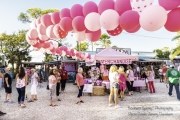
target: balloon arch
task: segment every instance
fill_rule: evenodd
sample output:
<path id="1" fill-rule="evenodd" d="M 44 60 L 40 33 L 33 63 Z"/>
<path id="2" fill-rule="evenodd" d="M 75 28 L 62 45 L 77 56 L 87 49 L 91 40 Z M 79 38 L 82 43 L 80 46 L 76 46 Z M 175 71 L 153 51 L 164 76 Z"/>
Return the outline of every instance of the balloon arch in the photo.
<path id="1" fill-rule="evenodd" d="M 114 36 L 120 35 L 123 30 L 127 31 L 125 32 L 133 33 L 137 32 L 141 27 L 147 31 L 156 31 L 160 29 L 164 26 L 168 31 L 172 32 L 176 32 L 180 31 L 180 8 L 177 6 L 180 6 L 180 0 L 158 0 L 159 5 L 153 5 L 154 0 L 115 0 L 117 1 L 111 0 L 101 0 L 98 5 L 91 1 L 86 2 L 83 6 L 79 4 L 75 4 L 70 8 L 64 8 L 59 12 L 55 12 L 51 14 L 46 14 L 35 20 L 30 24 L 30 28 L 26 36 L 26 39 L 30 45 L 31 45 L 37 50 L 43 50 L 50 54 L 54 54 L 62 56 L 67 55 L 77 59 L 84 60 L 92 60 L 91 55 L 68 48 L 64 46 L 58 47 L 58 45 L 49 40 L 53 39 L 57 40 L 65 38 L 69 32 L 73 33 L 73 37 L 78 41 L 82 41 L 87 39 L 93 42 L 98 41 L 101 35 L 101 28 L 105 29 L 109 35 Z"/>

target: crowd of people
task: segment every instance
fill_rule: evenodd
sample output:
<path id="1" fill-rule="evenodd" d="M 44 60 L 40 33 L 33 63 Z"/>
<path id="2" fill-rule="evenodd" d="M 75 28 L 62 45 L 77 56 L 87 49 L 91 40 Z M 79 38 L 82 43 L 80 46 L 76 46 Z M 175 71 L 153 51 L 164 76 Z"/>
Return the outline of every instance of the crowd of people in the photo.
<path id="1" fill-rule="evenodd" d="M 124 93 L 127 87 L 129 97 L 130 96 L 133 95 L 134 88 L 133 85 L 135 79 L 144 78 L 146 85 L 146 90 L 150 89 L 149 90 L 150 93 L 154 93 L 156 92 L 154 84 L 155 77 L 155 73 L 152 66 L 142 67 L 144 68 L 140 70 L 139 66 L 134 64 L 133 68 L 129 65 L 125 66 L 127 67 L 119 66 L 119 68 L 115 65 L 111 65 L 109 71 L 105 65 L 104 68 L 100 75 L 103 81 L 104 80 L 108 80 L 110 81 L 110 85 L 109 106 L 113 106 L 113 101 L 115 104 L 115 108 L 119 108 L 120 107 L 118 103 L 118 97 L 122 100 L 124 100 Z M 60 96 L 60 87 L 61 89 L 61 93 L 64 93 L 66 86 L 67 76 L 67 72 L 64 68 L 64 66 L 62 66 L 61 70 L 56 67 L 50 68 L 47 75 L 42 74 L 40 69 L 39 75 L 35 69 L 31 69 L 30 74 L 28 75 L 24 68 L 20 67 L 15 79 L 17 92 L 18 92 L 18 106 L 22 107 L 23 108 L 27 106 L 24 103 L 27 87 L 25 86 L 29 85 L 29 79 L 30 77 L 31 88 L 30 92 L 31 94 L 31 98 L 27 101 L 29 102 L 33 102 L 37 100 L 38 100 L 37 94 L 37 88 L 38 84 L 44 81 L 48 80 L 48 84 L 47 87 L 49 90 L 50 97 L 50 102 L 49 106 L 58 106 L 55 101 L 61 101 Z M 179 81 L 180 73 L 172 64 L 168 69 L 165 64 L 164 66 L 159 69 L 160 83 L 161 82 L 169 83 L 169 96 L 172 96 L 173 85 L 175 87 L 178 101 L 179 99 L 180 101 L 179 85 Z M 9 73 L 11 69 L 7 68 L 5 70 L 5 74 L 0 73 L 0 78 L 5 80 L 4 81 L 5 95 L 5 99 L 4 103 L 8 103 L 12 104 L 14 103 L 11 98 L 12 88 L 12 79 Z M 87 76 L 88 71 L 85 70 L 83 73 L 83 67 L 79 67 L 76 76 L 76 80 L 77 87 L 79 90 L 77 97 L 77 101 L 76 104 L 83 103 L 82 96 L 84 84 L 84 80 Z M 0 115 L 4 115 L 6 113 L 4 113 L 0 111 Z M 141 87 L 137 87 L 136 90 L 138 91 Z M 96 70 L 96 75 L 92 76 L 94 77 L 98 74 Z"/>

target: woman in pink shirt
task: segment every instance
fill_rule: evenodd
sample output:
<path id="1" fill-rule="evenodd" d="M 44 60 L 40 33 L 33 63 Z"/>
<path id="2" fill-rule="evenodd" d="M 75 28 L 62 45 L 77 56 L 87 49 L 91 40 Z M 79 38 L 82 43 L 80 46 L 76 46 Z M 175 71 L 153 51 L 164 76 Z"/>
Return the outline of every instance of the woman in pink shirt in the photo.
<path id="1" fill-rule="evenodd" d="M 77 95 L 78 100 L 77 100 L 76 104 L 80 103 L 84 103 L 84 101 L 82 101 L 82 94 L 84 86 L 84 81 L 82 73 L 83 73 L 83 70 L 80 66 L 78 69 L 78 73 L 76 75 L 76 82 L 79 90 L 78 97 Z"/>
<path id="2" fill-rule="evenodd" d="M 152 66 L 148 66 L 147 70 L 148 69 L 147 75 L 148 77 L 147 76 L 149 87 L 150 93 L 153 93 L 151 92 L 155 93 L 154 80 L 154 75 L 155 77 L 154 72 L 151 67 Z"/>
<path id="3" fill-rule="evenodd" d="M 120 85 L 120 95 L 121 101 L 124 100 L 124 93 L 126 89 L 126 81 L 130 82 L 128 83 L 131 84 L 131 83 L 127 77 L 126 73 L 124 71 L 124 67 L 122 66 L 120 66 L 118 71 L 119 73 L 119 78 L 121 82 L 119 83 Z"/>

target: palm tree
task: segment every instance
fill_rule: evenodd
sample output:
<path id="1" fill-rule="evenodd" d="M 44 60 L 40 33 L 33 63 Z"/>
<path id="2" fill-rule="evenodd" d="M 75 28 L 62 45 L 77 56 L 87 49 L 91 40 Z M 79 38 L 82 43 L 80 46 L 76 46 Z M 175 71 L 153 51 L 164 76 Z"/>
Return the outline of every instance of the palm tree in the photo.
<path id="1" fill-rule="evenodd" d="M 94 43 L 94 45 L 98 46 L 102 46 L 100 47 L 105 48 L 110 47 L 111 43 L 110 36 L 109 36 L 106 34 L 102 34 L 99 41 Z"/>
<path id="2" fill-rule="evenodd" d="M 172 41 L 176 40 L 177 42 L 177 46 L 171 51 L 170 58 L 172 60 L 177 56 L 180 54 L 180 30 L 178 33 L 177 31 L 177 35 L 172 39 Z"/>

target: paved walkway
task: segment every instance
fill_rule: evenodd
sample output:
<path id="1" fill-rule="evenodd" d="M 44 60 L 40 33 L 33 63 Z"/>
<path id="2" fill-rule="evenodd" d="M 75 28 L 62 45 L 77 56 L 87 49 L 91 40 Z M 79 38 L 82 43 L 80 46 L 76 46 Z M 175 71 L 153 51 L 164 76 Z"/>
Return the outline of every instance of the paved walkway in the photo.
<path id="1" fill-rule="evenodd" d="M 86 102 L 79 105 L 75 104 L 76 100 L 77 93 L 78 91 L 76 86 L 72 85 L 72 83 L 67 84 L 66 92 L 63 94 L 61 96 L 62 101 L 56 103 L 60 106 L 54 107 L 50 107 L 48 99 L 49 91 L 45 87 L 46 83 L 43 83 L 44 88 L 38 88 L 38 101 L 31 103 L 26 102 L 27 108 L 21 108 L 17 106 L 17 96 L 17 92 L 14 86 L 13 93 L 13 99 L 16 103 L 12 104 L 3 103 L 0 109 L 4 112 L 7 112 L 7 115 L 0 117 L 0 120 L 58 120 L 180 120 L 180 102 L 176 98 L 175 89 L 173 92 L 174 97 L 169 97 L 167 94 L 168 90 L 164 83 L 159 83 L 159 81 L 156 81 L 155 86 L 157 92 L 155 94 L 151 94 L 144 90 L 142 90 L 142 93 L 135 92 L 133 96 L 125 96 L 126 101 L 120 101 L 121 108 L 117 109 L 113 107 L 108 107 L 108 95 L 104 96 L 89 96 L 85 95 L 83 99 Z M 4 96 L 4 89 L 1 89 L 0 92 L 3 98 Z M 27 88 L 30 89 L 30 84 Z"/>

